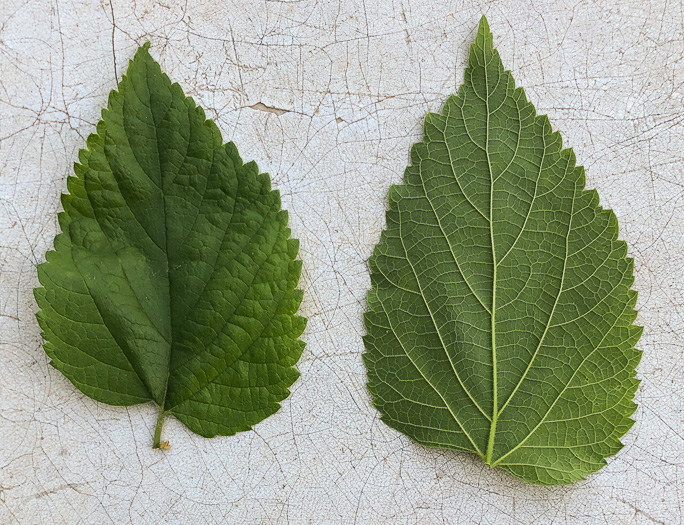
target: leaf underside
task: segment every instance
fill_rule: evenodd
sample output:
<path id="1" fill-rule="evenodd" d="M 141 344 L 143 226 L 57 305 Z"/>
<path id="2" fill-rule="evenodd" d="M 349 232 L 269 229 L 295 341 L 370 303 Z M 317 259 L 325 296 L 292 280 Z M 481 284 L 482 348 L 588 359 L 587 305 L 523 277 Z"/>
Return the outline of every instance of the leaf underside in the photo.
<path id="1" fill-rule="evenodd" d="M 42 286 L 34 291 L 40 310 L 37 315 L 51 362 L 85 395 L 111 405 L 131 405 L 152 401 L 160 408 L 155 444 L 159 447 L 159 434 L 164 415 L 171 414 L 202 436 L 229 435 L 248 429 L 277 410 L 299 373 L 294 368 L 304 346 L 299 339 L 306 321 L 296 314 L 303 294 L 296 288 L 301 270 L 297 241 L 290 238 L 286 211 L 281 210 L 280 193 L 271 190 L 269 174 L 260 174 L 254 161 L 244 165 L 233 142 L 224 144 L 218 128 L 177 84 L 172 84 L 149 54 L 147 44 L 138 50 L 116 91 L 112 91 L 95 134 L 91 135 L 67 184 L 68 194 L 62 195 L 63 212 L 58 215 L 61 232 L 37 272 Z"/>
<path id="2" fill-rule="evenodd" d="M 626 244 L 619 240 L 615 214 L 599 206 L 597 192 L 585 190 L 585 176 L 571 149 L 562 149 L 561 137 L 531 104 L 503 66 L 484 16 L 470 51 L 464 82 L 456 95 L 448 98 L 441 112 L 425 118 L 423 141 L 413 146 L 403 184 L 390 188 L 387 224 L 370 260 L 372 288 L 369 292 L 364 356 L 372 399 L 386 423 L 424 445 L 478 453 L 490 466 L 499 466 L 525 481 L 540 484 L 560 484 L 576 481 L 597 470 L 623 446 L 618 439 L 633 425 L 635 370 L 642 353 L 634 348 L 642 331 L 634 322 L 633 260 L 626 257 Z"/>

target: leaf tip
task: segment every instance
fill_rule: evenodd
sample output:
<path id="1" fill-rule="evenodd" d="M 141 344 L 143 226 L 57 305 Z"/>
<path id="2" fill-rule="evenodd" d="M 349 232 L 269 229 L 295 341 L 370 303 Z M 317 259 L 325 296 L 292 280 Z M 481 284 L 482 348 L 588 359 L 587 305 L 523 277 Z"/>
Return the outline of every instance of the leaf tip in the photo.
<path id="1" fill-rule="evenodd" d="M 148 40 L 139 47 L 136 52 L 131 62 L 135 62 L 141 60 L 153 60 L 149 52 L 150 46 L 151 44 L 149 40 Z M 129 70 L 130 68 L 130 62 L 129 64 Z"/>
<path id="2" fill-rule="evenodd" d="M 478 29 L 478 34 L 485 36 L 489 35 L 491 33 L 490 30 L 488 22 L 485 15 L 483 14 L 480 19 Z"/>

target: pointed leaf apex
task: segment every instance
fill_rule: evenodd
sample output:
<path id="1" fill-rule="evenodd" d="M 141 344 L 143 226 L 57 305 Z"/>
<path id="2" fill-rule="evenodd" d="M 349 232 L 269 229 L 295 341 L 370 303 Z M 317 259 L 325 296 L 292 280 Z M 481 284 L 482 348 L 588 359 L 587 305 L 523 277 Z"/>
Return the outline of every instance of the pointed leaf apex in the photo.
<path id="1" fill-rule="evenodd" d="M 479 34 L 483 36 L 490 34 L 490 30 L 488 22 L 485 15 L 482 15 L 482 16 L 479 22 L 478 33 Z"/>
<path id="2" fill-rule="evenodd" d="M 150 45 L 150 41 L 148 41 L 139 47 L 135 54 L 134 59 L 134 60 L 139 58 L 143 56 L 146 56 L 151 58 L 151 56 L 149 52 Z"/>

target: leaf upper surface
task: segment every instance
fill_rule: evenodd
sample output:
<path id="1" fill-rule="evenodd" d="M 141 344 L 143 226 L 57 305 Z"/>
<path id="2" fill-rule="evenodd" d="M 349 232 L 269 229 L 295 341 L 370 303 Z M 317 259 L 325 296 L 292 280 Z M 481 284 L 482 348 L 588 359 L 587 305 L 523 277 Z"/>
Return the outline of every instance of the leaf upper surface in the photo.
<path id="1" fill-rule="evenodd" d="M 424 445 L 476 452 L 490 465 L 499 466 L 526 481 L 542 484 L 569 483 L 597 470 L 622 447 L 619 438 L 631 427 L 636 387 L 635 369 L 641 354 L 635 347 L 642 330 L 634 322 L 633 260 L 626 257 L 626 244 L 619 240 L 615 214 L 599 206 L 597 192 L 585 190 L 584 171 L 570 149 L 563 149 L 560 134 L 553 132 L 546 116 L 539 116 L 521 88 L 516 88 L 510 71 L 504 69 L 484 16 L 470 51 L 464 82 L 456 95 L 448 98 L 440 114 L 427 114 L 422 142 L 414 144 L 403 184 L 391 187 L 385 228 L 370 260 L 372 288 L 369 292 L 364 355 L 372 398 L 386 423 Z"/>
<path id="2" fill-rule="evenodd" d="M 233 142 L 224 144 L 217 126 L 161 70 L 144 45 L 137 52 L 117 89 L 111 92 L 95 134 L 89 137 L 62 198 L 64 211 L 58 215 L 61 232 L 38 270 L 41 287 L 35 291 L 46 350 L 52 364 L 86 395 L 112 405 L 130 405 L 152 401 L 160 408 L 154 446 L 158 446 L 163 417 L 170 413 L 202 436 L 228 435 L 245 430 L 276 411 L 299 373 L 294 368 L 304 346 L 298 338 L 305 327 L 305 319 L 296 315 L 303 294 L 296 288 L 301 270 L 297 241 L 290 238 L 286 212 L 282 210 L 278 191 L 271 191 L 269 174 L 260 174 L 254 161 L 244 165 Z"/>

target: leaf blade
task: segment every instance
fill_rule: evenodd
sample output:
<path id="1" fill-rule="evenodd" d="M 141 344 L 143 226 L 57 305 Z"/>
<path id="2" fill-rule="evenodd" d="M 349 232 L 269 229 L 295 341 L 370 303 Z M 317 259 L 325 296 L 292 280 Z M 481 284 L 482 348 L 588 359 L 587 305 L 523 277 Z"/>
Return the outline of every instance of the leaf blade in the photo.
<path id="1" fill-rule="evenodd" d="M 599 207 L 596 192 L 585 190 L 584 172 L 544 116 L 540 116 L 503 66 L 484 16 L 470 51 L 464 82 L 457 95 L 448 98 L 440 114 L 427 114 L 422 142 L 414 145 L 402 186 L 392 186 L 386 226 L 370 260 L 372 289 L 369 293 L 364 358 L 369 374 L 369 391 L 385 422 L 424 444 L 470 451 L 528 481 L 549 484 L 572 482 L 601 467 L 619 448 L 619 439 L 630 426 L 635 405 L 631 400 L 638 383 L 634 376 L 640 353 L 634 348 L 641 330 L 633 325 L 636 294 L 632 289 L 632 262 L 626 258 L 626 245 L 617 239 L 617 223 L 613 213 Z M 425 388 L 407 373 L 397 345 L 412 362 L 417 357 L 433 366 L 425 380 L 434 383 L 463 432 L 471 435 L 469 443 L 439 431 L 450 427 L 446 411 L 430 413 L 419 408 L 420 399 L 427 399 Z M 565 413 L 576 415 L 574 427 L 552 419 Z M 431 306 L 432 328 L 421 320 L 426 314 L 421 302 Z M 449 371 L 441 353 L 446 354 L 454 374 Z M 434 344 L 435 332 L 443 344 Z M 389 407 L 404 406 L 404 412 Z"/>
<path id="2" fill-rule="evenodd" d="M 246 429 L 276 411 L 299 373 L 293 368 L 302 352 L 300 337 L 306 320 L 296 315 L 303 294 L 297 289 L 302 263 L 296 260 L 299 245 L 291 237 L 278 192 L 271 189 L 269 175 L 259 173 L 255 163 L 243 163 L 233 143 L 224 144 L 217 126 L 166 76 L 149 54 L 147 44 L 139 49 L 116 90 L 111 92 L 95 134 L 89 137 L 63 199 L 64 211 L 58 214 L 61 230 L 38 272 L 42 287 L 35 290 L 46 351 L 54 364 L 76 387 L 94 399 L 112 404 L 129 405 L 153 400 L 160 410 L 160 426 L 165 414 L 172 413 L 192 430 L 205 436 L 228 435 Z"/>

